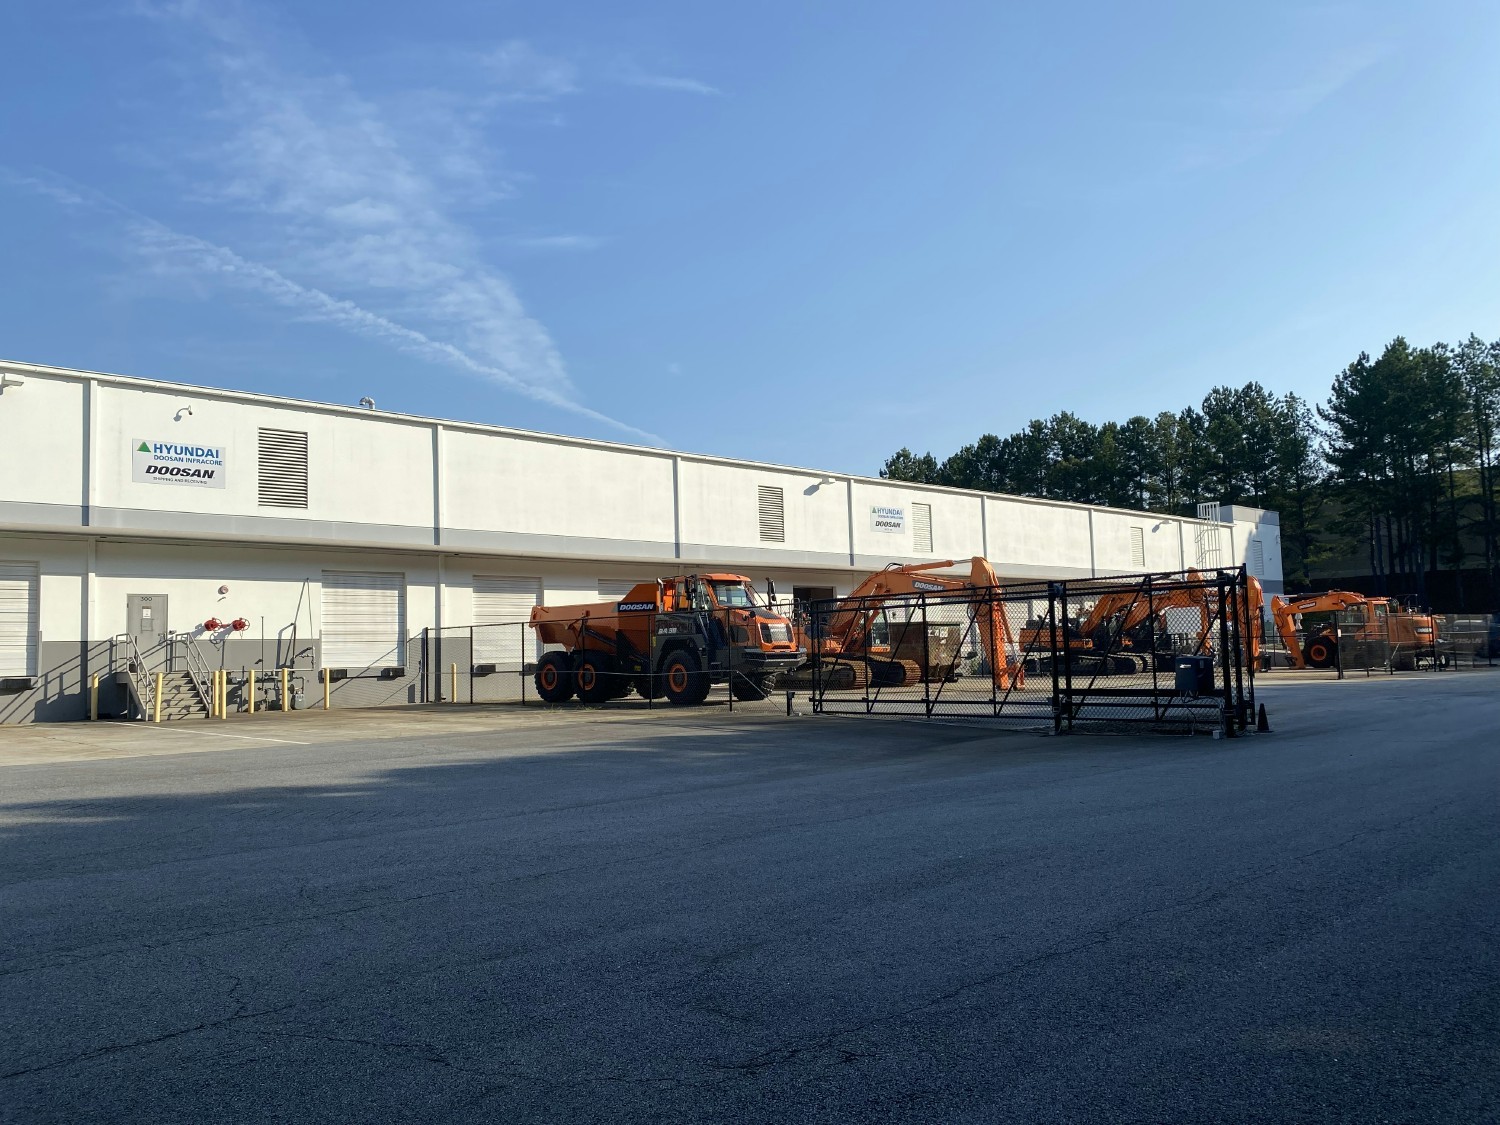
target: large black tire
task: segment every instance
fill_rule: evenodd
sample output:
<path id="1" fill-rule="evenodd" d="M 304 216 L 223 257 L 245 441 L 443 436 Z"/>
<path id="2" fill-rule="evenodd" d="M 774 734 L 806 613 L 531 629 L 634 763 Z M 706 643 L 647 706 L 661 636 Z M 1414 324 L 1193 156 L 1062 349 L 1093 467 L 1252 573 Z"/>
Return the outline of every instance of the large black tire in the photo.
<path id="1" fill-rule="evenodd" d="M 592 705 L 601 704 L 612 698 L 612 689 L 617 686 L 614 682 L 614 677 L 609 675 L 609 661 L 599 653 L 585 652 L 579 655 L 575 678 L 577 695 L 581 703 Z"/>
<path id="2" fill-rule="evenodd" d="M 1308 667 L 1316 669 L 1326 669 L 1333 668 L 1337 661 L 1337 644 L 1334 639 L 1326 636 L 1316 636 L 1308 641 L 1304 650 L 1304 658 Z"/>
<path id="3" fill-rule="evenodd" d="M 538 664 L 534 678 L 537 693 L 545 703 L 564 703 L 574 695 L 575 681 L 570 659 L 566 653 L 552 652 L 544 655 Z"/>
<path id="4" fill-rule="evenodd" d="M 711 686 L 709 676 L 704 672 L 701 662 L 692 651 L 679 650 L 670 654 L 663 663 L 661 677 L 665 698 L 674 705 L 699 705 L 707 698 Z"/>
<path id="5" fill-rule="evenodd" d="M 750 677 L 740 673 L 734 673 L 730 680 L 730 689 L 734 699 L 741 701 L 760 701 L 768 697 L 772 691 L 774 680 Z"/>
<path id="6" fill-rule="evenodd" d="M 644 699 L 651 700 L 662 697 L 663 692 L 661 676 L 653 674 L 644 674 L 635 677 L 632 681 L 633 689 Z"/>
<path id="7" fill-rule="evenodd" d="M 1398 649 L 1391 654 L 1391 666 L 1394 671 L 1413 671 L 1416 667 L 1416 658 L 1415 653 L 1408 649 Z"/>

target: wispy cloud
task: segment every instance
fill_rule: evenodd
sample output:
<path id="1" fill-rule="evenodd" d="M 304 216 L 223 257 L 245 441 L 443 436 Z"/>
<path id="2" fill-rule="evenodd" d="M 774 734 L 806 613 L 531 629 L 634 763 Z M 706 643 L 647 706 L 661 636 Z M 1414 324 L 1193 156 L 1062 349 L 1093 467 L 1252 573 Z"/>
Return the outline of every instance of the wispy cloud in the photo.
<path id="1" fill-rule="evenodd" d="M 205 110 L 203 125 L 215 131 L 210 141 L 185 146 L 197 200 L 235 218 L 237 251 L 143 219 L 133 229 L 140 252 L 242 286 L 324 321 L 491 380 L 512 391 L 650 440 L 652 435 L 585 407 L 546 328 L 528 314 L 510 282 L 484 262 L 479 239 L 459 218 L 475 201 L 504 197 L 513 184 L 483 143 L 484 115 L 505 100 L 546 100 L 575 90 L 574 67 L 513 39 L 483 57 L 491 88 L 467 99 L 428 92 L 412 129 L 411 114 L 390 113 L 358 92 L 349 78 L 287 61 L 301 53 L 229 10 L 185 0 L 138 9 L 183 39 L 183 56 L 204 68 L 218 97 Z M 436 134 L 450 142 L 448 162 L 433 158 L 430 140 Z"/>
<path id="2" fill-rule="evenodd" d="M 606 244 L 608 240 L 602 237 L 577 234 L 556 235 L 525 237 L 515 237 L 508 240 L 508 244 L 525 249 L 570 251 L 586 251 L 596 249 Z"/>
<path id="3" fill-rule="evenodd" d="M 495 96 L 503 100 L 534 101 L 547 101 L 578 92 L 578 67 L 573 61 L 563 56 L 546 54 L 524 40 L 512 39 L 481 55 L 480 60 Z"/>
<path id="4" fill-rule="evenodd" d="M 707 83 L 692 78 L 648 73 L 632 69 L 628 69 L 620 75 L 620 80 L 623 84 L 640 88 L 687 93 L 709 96 L 721 96 L 723 91 Z"/>
<path id="5" fill-rule="evenodd" d="M 1389 51 L 1381 45 L 1370 42 L 1342 47 L 1290 83 L 1250 87 L 1229 91 L 1219 101 L 1227 112 L 1267 122 L 1271 127 L 1285 125 L 1315 109 L 1383 59 Z"/>
<path id="6" fill-rule="evenodd" d="M 388 345 L 405 354 L 482 377 L 526 397 L 612 427 L 658 445 L 659 437 L 598 412 L 553 388 L 519 380 L 507 369 L 484 361 L 461 348 L 317 288 L 297 282 L 273 268 L 247 258 L 226 247 L 174 229 L 97 192 L 62 182 L 54 175 L 26 175 L 0 167 L 0 178 L 13 186 L 28 189 L 70 208 L 105 213 L 120 219 L 132 248 L 149 270 L 161 274 L 181 274 L 220 281 L 260 295 L 296 312 L 300 318 L 327 324 Z"/>

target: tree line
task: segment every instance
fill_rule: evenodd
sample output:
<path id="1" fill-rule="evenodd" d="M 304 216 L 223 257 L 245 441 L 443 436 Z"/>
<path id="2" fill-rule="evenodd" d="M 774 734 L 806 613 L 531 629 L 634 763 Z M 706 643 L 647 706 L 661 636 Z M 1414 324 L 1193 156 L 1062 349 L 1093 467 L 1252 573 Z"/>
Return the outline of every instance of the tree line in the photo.
<path id="1" fill-rule="evenodd" d="M 1443 570 L 1480 569 L 1486 610 L 1500 608 L 1497 430 L 1500 426 L 1500 344 L 1471 336 L 1457 347 L 1441 343 L 1418 349 L 1399 336 L 1374 360 L 1365 352 L 1336 376 L 1327 402 L 1311 404 L 1296 394 L 1273 395 L 1258 382 L 1213 388 L 1197 406 L 1095 425 L 1065 410 L 1004 437 L 988 433 L 942 460 L 903 448 L 885 461 L 882 477 L 1181 515 L 1194 515 L 1198 501 L 1213 500 L 1279 511 L 1284 571 L 1289 582 L 1308 585 L 1313 567 L 1326 559 L 1356 555 L 1378 589 L 1428 599 L 1429 576 Z"/>

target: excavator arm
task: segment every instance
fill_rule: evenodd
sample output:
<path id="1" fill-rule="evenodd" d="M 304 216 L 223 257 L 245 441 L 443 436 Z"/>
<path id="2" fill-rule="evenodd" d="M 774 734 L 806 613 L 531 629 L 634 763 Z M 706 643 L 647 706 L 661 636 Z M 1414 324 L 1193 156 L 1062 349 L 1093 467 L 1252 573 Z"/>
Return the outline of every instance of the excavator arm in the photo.
<path id="1" fill-rule="evenodd" d="M 824 644 L 839 653 L 855 653 L 866 647 L 871 628 L 890 598 L 920 594 L 966 593 L 999 587 L 999 580 L 987 559 L 977 556 L 970 560 L 970 575 L 966 578 L 937 572 L 958 564 L 949 560 L 900 565 L 894 564 L 865 578 L 844 601 L 849 607 L 830 614 L 824 628 Z M 975 607 L 976 621 L 993 677 L 1002 689 L 1020 685 L 1024 676 L 1002 601 L 995 599 L 988 605 Z"/>

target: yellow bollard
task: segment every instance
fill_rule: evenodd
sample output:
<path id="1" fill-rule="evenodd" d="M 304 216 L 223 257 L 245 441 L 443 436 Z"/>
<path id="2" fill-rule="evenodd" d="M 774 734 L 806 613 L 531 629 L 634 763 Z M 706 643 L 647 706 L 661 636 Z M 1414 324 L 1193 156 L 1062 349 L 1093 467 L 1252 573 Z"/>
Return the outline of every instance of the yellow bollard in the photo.
<path id="1" fill-rule="evenodd" d="M 221 678 L 220 701 L 220 719 L 227 719 L 228 670 L 221 670 L 220 674 Z"/>
<path id="2" fill-rule="evenodd" d="M 289 682 L 290 669 L 287 667 L 282 667 L 281 672 L 281 709 L 284 713 L 290 710 Z"/>
<path id="3" fill-rule="evenodd" d="M 247 674 L 248 713 L 254 714 L 256 710 L 256 670 L 250 669 Z"/>
<path id="4" fill-rule="evenodd" d="M 328 668 L 324 668 L 322 673 L 323 677 L 323 702 L 325 711 L 330 710 L 330 680 Z"/>
<path id="5" fill-rule="evenodd" d="M 91 677 L 90 688 L 90 693 L 89 716 L 91 721 L 97 721 L 98 717 L 98 693 L 100 677 L 96 674 Z"/>
<path id="6" fill-rule="evenodd" d="M 450 665 L 450 702 L 454 703 L 458 703 L 458 685 L 457 666 L 455 662 Z"/>
<path id="7" fill-rule="evenodd" d="M 164 685 L 164 673 L 157 672 L 154 677 L 153 721 L 159 724 L 161 720 L 162 700 Z"/>

